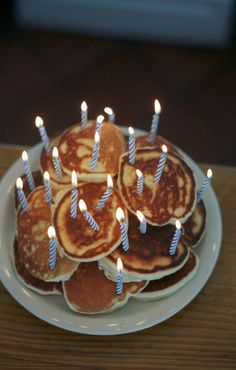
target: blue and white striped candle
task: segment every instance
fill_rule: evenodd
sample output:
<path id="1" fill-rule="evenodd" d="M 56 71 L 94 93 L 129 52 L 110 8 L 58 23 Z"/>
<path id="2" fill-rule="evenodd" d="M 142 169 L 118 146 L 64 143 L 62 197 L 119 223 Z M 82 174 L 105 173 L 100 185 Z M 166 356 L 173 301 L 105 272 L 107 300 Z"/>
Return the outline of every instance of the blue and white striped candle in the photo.
<path id="1" fill-rule="evenodd" d="M 50 180 L 50 176 L 48 172 L 49 171 L 45 171 L 43 176 L 44 180 L 45 193 L 45 197 L 48 204 L 52 204 L 53 203 L 52 192 Z"/>
<path id="2" fill-rule="evenodd" d="M 129 248 L 129 242 L 128 238 L 127 227 L 125 221 L 124 213 L 122 209 L 119 206 L 116 211 L 116 217 L 119 223 L 120 223 L 120 227 L 122 239 L 122 246 L 124 251 L 127 251 Z"/>
<path id="3" fill-rule="evenodd" d="M 77 216 L 77 207 L 78 197 L 77 180 L 77 176 L 75 171 L 73 169 L 71 177 L 71 182 L 73 187 L 71 191 L 71 199 L 70 216 L 72 218 L 76 218 Z"/>
<path id="4" fill-rule="evenodd" d="M 140 222 L 139 229 L 141 234 L 145 234 L 147 229 L 147 223 L 145 218 L 143 214 L 140 210 L 137 210 L 136 212 L 137 218 L 138 218 Z"/>
<path id="5" fill-rule="evenodd" d="M 112 178 L 110 174 L 108 174 L 107 177 L 107 188 L 105 192 L 102 196 L 96 207 L 97 210 L 99 210 L 103 208 L 106 202 L 112 193 L 113 189 L 113 182 Z"/>
<path id="6" fill-rule="evenodd" d="M 173 256 L 174 254 L 175 256 L 176 252 L 181 235 L 181 224 L 179 220 L 176 220 L 176 228 L 171 244 L 169 251 L 169 255 Z"/>
<path id="7" fill-rule="evenodd" d="M 117 260 L 117 278 L 116 289 L 116 293 L 117 295 L 121 295 L 123 291 L 123 264 L 121 259 L 119 257 Z"/>
<path id="8" fill-rule="evenodd" d="M 28 184 L 31 191 L 35 188 L 35 184 L 32 173 L 30 166 L 29 160 L 28 159 L 28 155 L 26 151 L 23 151 L 22 154 L 22 159 L 24 168 L 25 176 L 26 174 Z"/>
<path id="9" fill-rule="evenodd" d="M 162 145 L 162 154 L 159 161 L 157 168 L 156 173 L 154 177 L 154 182 L 157 183 L 160 181 L 163 171 L 167 158 L 167 149 L 166 145 Z"/>
<path id="10" fill-rule="evenodd" d="M 159 124 L 159 120 L 161 111 L 161 107 L 159 101 L 156 99 L 155 98 L 154 107 L 155 112 L 153 116 L 152 121 L 149 137 L 148 139 L 149 143 L 154 144 L 156 137 Z"/>
<path id="11" fill-rule="evenodd" d="M 212 180 L 213 173 L 211 169 L 208 169 L 207 171 L 207 175 L 202 184 L 200 189 L 197 194 L 197 202 L 198 204 L 201 200 L 206 189 L 211 182 Z"/>
<path id="12" fill-rule="evenodd" d="M 80 210 L 85 218 L 88 222 L 92 229 L 96 231 L 99 231 L 100 227 L 99 226 L 89 212 L 87 212 L 87 207 L 85 201 L 82 199 L 80 199 L 79 202 L 79 206 Z"/>
<path id="13" fill-rule="evenodd" d="M 17 192 L 19 203 L 20 204 L 23 211 L 24 212 L 28 212 L 28 206 L 27 202 L 23 189 L 23 182 L 21 178 L 17 178 L 16 183 Z"/>
<path id="14" fill-rule="evenodd" d="M 90 170 L 94 170 L 96 167 L 98 157 L 99 153 L 100 140 L 100 136 L 98 132 L 96 130 L 94 140 L 94 144 L 92 156 L 90 163 Z"/>
<path id="15" fill-rule="evenodd" d="M 53 226 L 49 226 L 48 230 L 49 244 L 49 269 L 52 270 L 55 268 L 56 262 L 56 235 L 55 230 Z"/>
<path id="16" fill-rule="evenodd" d="M 114 123 L 115 121 L 115 114 L 113 110 L 111 110 L 113 109 L 109 107 L 105 107 L 104 111 L 108 116 L 108 121 Z"/>
<path id="17" fill-rule="evenodd" d="M 138 169 L 136 169 L 137 181 L 137 194 L 140 195 L 143 193 L 144 179 L 143 173 Z"/>
<path id="18" fill-rule="evenodd" d="M 103 115 L 99 115 L 97 118 L 96 123 L 96 131 L 97 131 L 99 135 L 101 135 L 102 125 L 102 124 L 104 120 L 104 116 Z"/>
<path id="19" fill-rule="evenodd" d="M 59 160 L 59 155 L 57 147 L 54 147 L 52 153 L 52 160 L 53 164 L 57 177 L 57 178 L 61 178 L 62 177 L 62 173 L 61 166 Z"/>
<path id="20" fill-rule="evenodd" d="M 41 117 L 37 116 L 35 120 L 35 124 L 39 131 L 45 150 L 49 153 L 51 149 L 50 148 L 49 140 L 44 124 L 43 119 Z"/>
<path id="21" fill-rule="evenodd" d="M 87 127 L 88 115 L 88 109 L 87 105 L 85 101 L 83 101 L 81 105 L 81 128 L 84 129 Z"/>
<path id="22" fill-rule="evenodd" d="M 130 126 L 128 130 L 129 132 L 129 162 L 130 164 L 134 164 L 135 162 L 135 138 L 134 129 L 131 127 Z"/>

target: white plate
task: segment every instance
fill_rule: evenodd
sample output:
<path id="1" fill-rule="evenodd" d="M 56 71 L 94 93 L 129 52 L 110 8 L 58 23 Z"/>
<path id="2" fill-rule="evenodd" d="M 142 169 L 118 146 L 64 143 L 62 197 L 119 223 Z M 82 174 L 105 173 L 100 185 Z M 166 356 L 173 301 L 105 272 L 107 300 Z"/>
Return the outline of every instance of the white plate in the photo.
<path id="1" fill-rule="evenodd" d="M 62 296 L 41 296 L 22 285 L 15 276 L 10 255 L 15 233 L 15 226 L 16 218 L 14 208 L 13 191 L 16 178 L 21 175 L 23 171 L 21 159 L 19 158 L 7 172 L 0 183 L 0 256 L 0 277 L 2 282 L 12 296 L 25 308 L 39 318 L 51 324 L 74 332 L 99 335 L 113 335 L 138 331 L 149 327 L 159 323 L 174 315 L 189 303 L 199 292 L 206 283 L 214 268 L 220 251 L 222 232 L 222 224 L 219 206 L 214 192 L 211 187 L 206 191 L 204 199 L 206 206 L 208 218 L 207 223 L 207 232 L 201 244 L 196 250 L 200 260 L 200 265 L 197 273 L 194 278 L 181 289 L 171 296 L 160 301 L 156 301 L 145 303 L 130 300 L 126 306 L 109 314 L 88 316 L 75 313 L 68 308 Z M 42 145 L 38 145 L 29 150 L 29 156 L 31 163 L 33 169 L 37 169 L 39 164 L 39 155 Z M 182 153 L 185 159 L 194 171 L 199 186 L 203 180 L 205 176 L 194 161 L 189 158 L 186 154 Z M 143 134 L 143 132 L 137 130 L 136 134 Z M 127 129 L 123 129 L 123 133 L 127 133 Z"/>

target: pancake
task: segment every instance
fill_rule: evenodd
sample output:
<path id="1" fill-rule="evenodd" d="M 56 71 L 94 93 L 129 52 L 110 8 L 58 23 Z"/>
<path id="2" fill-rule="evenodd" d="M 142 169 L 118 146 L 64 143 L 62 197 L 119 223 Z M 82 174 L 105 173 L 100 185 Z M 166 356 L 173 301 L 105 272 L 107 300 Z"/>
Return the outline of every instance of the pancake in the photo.
<path id="1" fill-rule="evenodd" d="M 68 279 L 77 267 L 76 263 L 70 260 L 65 257 L 61 257 L 57 251 L 56 258 L 56 265 L 54 269 L 50 270 L 49 267 L 49 240 L 47 232 L 48 228 L 51 224 L 51 209 L 45 199 L 44 187 L 37 187 L 33 192 L 31 192 L 27 199 L 29 211 L 24 213 L 20 208 L 17 215 L 18 250 L 21 261 L 31 275 L 39 279 L 47 281 L 59 281 Z"/>
<path id="2" fill-rule="evenodd" d="M 186 244 L 191 247 L 196 247 L 200 242 L 204 235 L 206 227 L 206 218 L 207 218 L 205 205 L 203 201 L 201 200 L 200 202 L 196 204 L 195 208 L 192 214 L 188 219 L 182 226 L 183 226 L 183 237 L 185 241 Z"/>
<path id="3" fill-rule="evenodd" d="M 52 151 L 48 152 L 43 148 L 43 149 L 40 156 L 40 169 L 43 175 L 45 171 L 49 172 L 51 184 L 53 189 L 57 191 L 57 190 L 61 190 L 65 188 L 66 187 L 70 187 L 71 185 L 71 177 L 62 170 L 62 177 L 58 178 L 54 169 L 53 163 L 52 160 Z M 59 138 L 60 137 L 56 137 L 50 140 L 50 148 L 52 148 L 58 144 Z"/>
<path id="4" fill-rule="evenodd" d="M 16 274 L 19 280 L 25 285 L 32 290 L 40 294 L 45 295 L 53 294 L 60 295 L 62 294 L 62 287 L 61 283 L 55 282 L 46 282 L 32 276 L 25 267 L 23 263 L 21 262 L 18 251 L 17 239 L 15 239 L 13 249 L 13 263 L 15 271 Z"/>
<path id="5" fill-rule="evenodd" d="M 96 211 L 96 206 L 101 198 L 107 187 L 106 183 L 99 184 L 87 183 L 78 187 L 78 200 L 83 199 L 87 205 L 87 209 L 100 227 L 99 231 L 95 231 L 91 228 L 78 207 L 77 218 L 70 218 L 71 191 L 67 191 L 59 194 L 57 199 L 53 217 L 53 224 L 56 230 L 57 238 L 63 254 L 72 259 L 79 262 L 89 262 L 97 260 L 111 253 L 121 242 L 121 237 L 120 226 L 115 216 L 116 210 L 119 206 L 123 209 L 127 219 L 127 213 L 123 202 L 117 190 L 113 189 L 114 190 L 102 209 Z"/>
<path id="6" fill-rule="evenodd" d="M 161 149 L 162 145 L 164 144 L 167 146 L 168 150 L 168 151 L 172 151 L 178 154 L 179 154 L 177 148 L 171 143 L 167 140 L 161 136 L 157 135 L 155 140 L 154 143 L 150 143 L 148 139 L 149 138 L 149 134 L 144 134 L 146 135 L 138 136 L 136 139 L 136 148 L 144 148 L 148 147 Z"/>
<path id="7" fill-rule="evenodd" d="M 162 226 L 170 223 L 174 223 L 175 219 L 179 219 L 181 223 L 185 222 L 193 211 L 196 201 L 196 184 L 193 172 L 189 166 L 185 162 L 185 161 L 175 154 L 169 152 L 163 172 L 159 183 L 154 183 L 154 177 L 162 152 L 158 149 L 142 148 L 136 150 L 136 160 L 135 165 L 129 164 L 129 157 L 128 153 L 124 153 L 120 159 L 118 179 L 118 186 L 122 196 L 129 211 L 135 214 L 138 209 L 142 211 L 149 224 Z M 144 176 L 144 186 L 142 195 L 139 196 L 136 189 L 137 183 L 136 169 L 140 169 Z"/>
<path id="8" fill-rule="evenodd" d="M 162 279 L 150 281 L 148 285 L 144 289 L 141 293 L 137 294 L 133 299 L 140 301 L 145 301 L 143 302 L 164 298 L 174 293 L 182 287 L 189 281 L 193 278 L 197 271 L 199 263 L 199 259 L 195 253 L 191 249 L 189 252 L 189 256 L 188 260 L 184 266 L 174 274 L 162 278 Z"/>
<path id="9" fill-rule="evenodd" d="M 125 253 L 121 247 L 118 248 L 108 256 L 99 261 L 99 266 L 104 269 L 108 278 L 114 280 L 116 276 L 116 262 L 118 258 L 121 258 L 123 265 L 124 281 L 128 282 L 130 281 L 151 280 L 160 279 L 167 275 L 172 274 L 182 268 L 187 261 L 189 252 L 187 247 L 181 238 L 178 245 L 176 254 L 172 256 L 169 255 L 169 250 L 175 229 L 174 225 L 169 225 L 162 227 L 155 227 L 147 224 L 147 231 L 145 234 L 141 234 L 139 230 L 139 222 L 137 218 L 131 214 L 129 216 L 129 228 L 128 232 L 129 242 L 129 249 Z"/>
<path id="10" fill-rule="evenodd" d="M 112 176 L 116 175 L 118 171 L 118 166 L 119 158 L 122 152 L 125 151 L 125 140 L 123 135 L 118 127 L 110 122 L 103 122 L 102 127 L 100 141 L 100 146 L 98 158 L 95 170 L 90 170 L 90 162 L 94 145 L 94 139 L 96 123 L 95 121 L 89 121 L 86 129 L 81 130 L 81 125 L 79 124 L 73 126 L 64 132 L 61 137 L 58 144 L 59 155 L 62 167 L 67 174 L 71 175 L 72 170 L 75 170 L 79 179 L 86 182 L 101 182 L 105 181 L 108 173 Z"/>
<path id="11" fill-rule="evenodd" d="M 74 311 L 86 314 L 97 314 L 111 312 L 125 305 L 130 297 L 140 292 L 148 283 L 144 281 L 140 282 L 123 284 L 123 292 L 120 296 L 116 294 L 116 283 L 109 280 L 105 277 L 104 272 L 99 269 L 96 262 L 90 263 L 82 263 L 79 265 L 77 270 L 67 282 L 63 282 L 63 290 L 65 299 L 69 307 Z"/>
<path id="12" fill-rule="evenodd" d="M 41 174 L 40 171 L 34 171 L 36 172 L 32 172 L 32 174 L 35 184 L 36 187 L 42 185 L 43 183 L 43 179 Z M 28 185 L 27 179 L 25 174 L 21 178 L 23 182 L 23 188 L 26 198 L 30 193 L 31 191 Z M 15 207 L 18 208 L 19 203 L 18 199 L 16 185 L 15 187 Z"/>

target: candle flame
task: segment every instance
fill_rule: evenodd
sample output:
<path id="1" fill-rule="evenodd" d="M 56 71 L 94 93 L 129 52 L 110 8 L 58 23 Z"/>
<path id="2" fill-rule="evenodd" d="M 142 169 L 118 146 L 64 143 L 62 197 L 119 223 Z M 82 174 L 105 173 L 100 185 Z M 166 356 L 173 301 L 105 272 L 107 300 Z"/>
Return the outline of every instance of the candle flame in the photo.
<path id="1" fill-rule="evenodd" d="M 179 229 L 180 231 L 181 227 L 181 222 L 178 220 L 176 220 L 175 224 L 177 229 Z"/>
<path id="2" fill-rule="evenodd" d="M 136 173 L 137 177 L 141 178 L 142 176 L 143 178 L 143 175 L 141 171 L 142 170 L 136 169 Z"/>
<path id="3" fill-rule="evenodd" d="M 140 210 L 137 210 L 136 213 L 137 217 L 141 223 L 145 220 L 145 218 L 143 214 Z"/>
<path id="4" fill-rule="evenodd" d="M 212 178 L 213 174 L 212 170 L 210 169 L 208 169 L 207 172 L 207 176 L 208 178 Z"/>
<path id="5" fill-rule="evenodd" d="M 123 268 L 123 264 L 121 258 L 118 258 L 117 261 L 117 269 L 118 273 L 122 272 Z"/>
<path id="6" fill-rule="evenodd" d="M 109 115 L 112 115 L 113 113 L 113 112 L 112 108 L 108 107 L 105 107 L 104 110 L 105 113 Z"/>
<path id="7" fill-rule="evenodd" d="M 114 188 L 113 187 L 113 182 L 112 177 L 109 173 L 107 176 L 107 187 L 110 189 Z"/>
<path id="8" fill-rule="evenodd" d="M 71 176 L 71 182 L 74 187 L 77 187 L 77 177 L 76 172 L 77 171 L 73 170 Z"/>
<path id="9" fill-rule="evenodd" d="M 118 207 L 116 211 L 116 217 L 119 222 L 123 221 L 125 219 L 123 210 L 121 209 L 123 208 Z"/>
<path id="10" fill-rule="evenodd" d="M 128 130 L 130 135 L 134 135 L 134 129 L 131 127 L 129 127 Z"/>
<path id="11" fill-rule="evenodd" d="M 35 120 L 35 124 L 38 129 L 39 127 L 43 126 L 44 123 L 42 118 L 40 116 L 36 116 Z"/>
<path id="12" fill-rule="evenodd" d="M 56 236 L 55 228 L 53 226 L 49 226 L 48 229 L 48 231 L 47 231 L 49 239 L 55 238 Z"/>
<path id="13" fill-rule="evenodd" d="M 166 145 L 164 145 L 166 144 L 162 145 L 161 149 L 162 147 L 162 152 L 165 153 L 167 153 L 168 150 Z"/>
<path id="14" fill-rule="evenodd" d="M 23 182 L 21 178 L 19 176 L 16 181 L 16 185 L 17 189 L 23 189 Z"/>
<path id="15" fill-rule="evenodd" d="M 95 133 L 94 140 L 96 144 L 98 144 L 100 140 L 100 136 L 98 132 L 96 131 Z"/>
<path id="16" fill-rule="evenodd" d="M 52 151 L 52 154 L 53 158 L 57 159 L 59 155 L 57 147 L 55 146 Z"/>
<path id="17" fill-rule="evenodd" d="M 43 175 L 45 181 L 50 181 L 50 176 L 48 171 L 45 171 Z"/>
<path id="18" fill-rule="evenodd" d="M 83 112 L 87 111 L 88 108 L 86 103 L 84 100 L 81 104 L 81 109 Z"/>
<path id="19" fill-rule="evenodd" d="M 160 114 L 161 112 L 161 106 L 159 101 L 157 100 L 159 99 L 155 99 L 154 104 L 154 109 L 156 114 Z"/>
<path id="20" fill-rule="evenodd" d="M 82 213 L 87 211 L 87 207 L 85 201 L 82 199 L 80 199 L 79 202 L 79 206 L 80 210 Z"/>
<path id="21" fill-rule="evenodd" d="M 104 116 L 103 115 L 99 115 L 97 118 L 97 122 L 100 123 L 102 123 L 104 120 Z"/>
<path id="22" fill-rule="evenodd" d="M 24 161 L 28 161 L 28 155 L 26 151 L 24 150 L 22 153 L 22 160 Z"/>

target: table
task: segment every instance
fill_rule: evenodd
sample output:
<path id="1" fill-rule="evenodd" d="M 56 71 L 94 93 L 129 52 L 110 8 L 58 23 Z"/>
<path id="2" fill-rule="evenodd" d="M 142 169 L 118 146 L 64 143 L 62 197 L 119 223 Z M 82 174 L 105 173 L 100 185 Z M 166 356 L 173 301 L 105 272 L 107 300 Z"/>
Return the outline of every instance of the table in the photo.
<path id="1" fill-rule="evenodd" d="M 223 241 L 222 250 L 216 267 L 207 284 L 196 298 L 185 308 L 174 317 L 156 326 L 138 333 L 124 335 L 113 337 L 98 337 L 73 333 L 51 326 L 35 317 L 18 304 L 0 283 L 0 369 L 54 369 L 100 369 L 104 370 L 123 369 L 127 370 L 133 369 L 192 370 L 217 369 L 221 370 L 236 369 L 236 231 L 235 219 L 236 195 L 236 168 L 217 166 L 213 165 L 214 177 L 214 185 L 221 207 L 224 224 Z M 0 145 L 0 177 L 22 151 L 22 147 Z M 201 165 L 205 170 L 208 165 Z"/>

